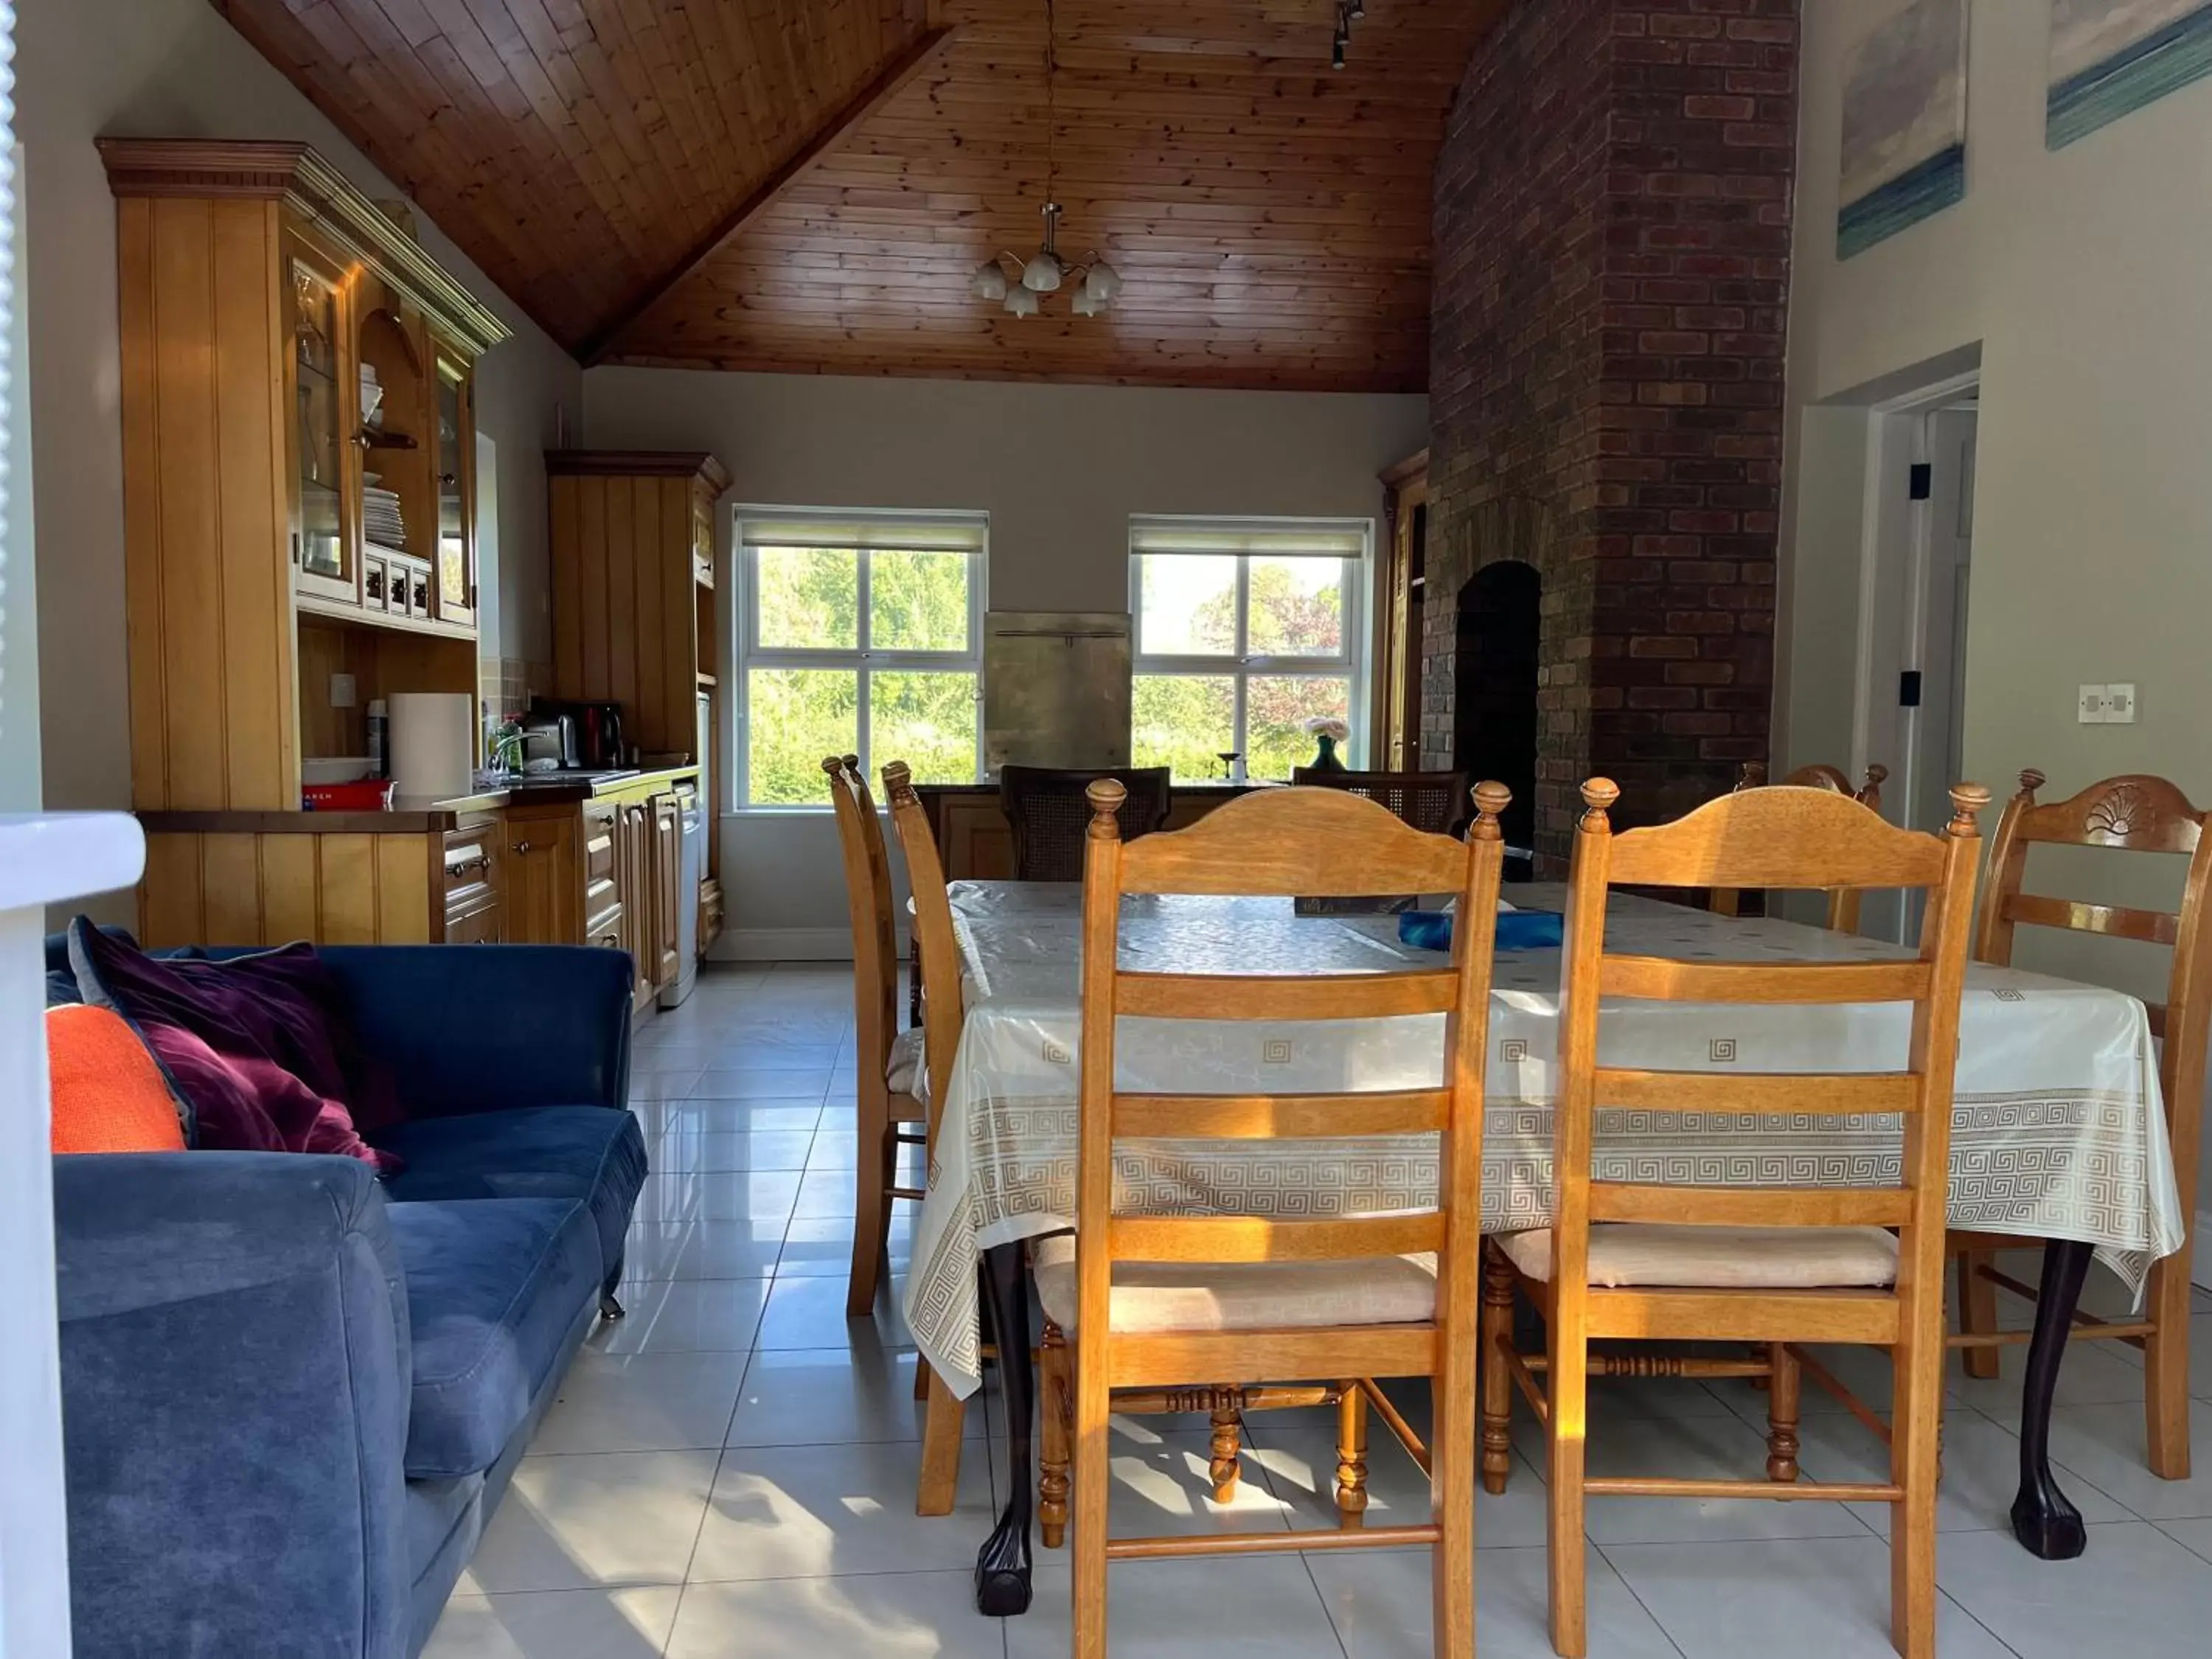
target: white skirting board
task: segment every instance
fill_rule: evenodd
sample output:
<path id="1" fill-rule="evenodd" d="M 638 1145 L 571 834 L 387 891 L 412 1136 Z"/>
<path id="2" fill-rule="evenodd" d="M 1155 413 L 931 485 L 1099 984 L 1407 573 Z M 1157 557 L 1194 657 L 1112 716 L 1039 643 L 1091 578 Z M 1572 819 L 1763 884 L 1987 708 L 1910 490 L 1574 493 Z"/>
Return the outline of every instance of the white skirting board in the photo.
<path id="1" fill-rule="evenodd" d="M 734 962 L 812 961 L 850 961 L 853 957 L 852 933 L 846 927 L 819 928 L 780 928 L 725 929 L 707 954 L 710 960 Z M 907 934 L 902 928 L 898 934 L 898 948 L 902 960 L 907 949 Z"/>

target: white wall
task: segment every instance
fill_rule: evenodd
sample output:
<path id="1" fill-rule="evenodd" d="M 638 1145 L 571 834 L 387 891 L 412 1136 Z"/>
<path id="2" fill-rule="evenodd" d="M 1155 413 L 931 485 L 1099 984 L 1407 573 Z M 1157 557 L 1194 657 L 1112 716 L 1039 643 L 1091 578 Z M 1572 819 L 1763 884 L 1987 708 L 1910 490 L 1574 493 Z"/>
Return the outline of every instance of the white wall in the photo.
<path id="1" fill-rule="evenodd" d="M 1003 610 L 1127 610 L 1127 520 L 1136 512 L 1381 517 L 1377 472 L 1425 441 L 1425 397 L 1325 395 L 866 378 L 762 375 L 608 368 L 585 375 L 585 437 L 595 447 L 710 448 L 732 471 L 731 503 L 981 510 L 990 514 L 989 606 Z M 721 852 L 732 928 L 755 949 L 797 950 L 820 938 L 834 944 L 847 925 L 833 826 L 827 817 L 744 817 L 725 821 Z"/>
<path id="2" fill-rule="evenodd" d="M 307 141 L 373 197 L 402 195 L 204 0 L 36 0 L 18 16 L 17 125 L 27 172 L 31 412 L 34 427 L 39 622 L 46 805 L 56 808 L 127 807 L 130 791 L 114 206 L 93 140 L 97 136 L 283 138 Z M 543 451 L 556 441 L 560 404 L 574 421 L 580 403 L 580 371 L 574 362 L 523 315 L 424 218 L 417 217 L 427 247 L 516 331 L 482 362 L 477 381 L 478 422 L 498 442 L 502 637 L 495 646 L 507 656 L 548 658 Z"/>
<path id="3" fill-rule="evenodd" d="M 2212 659 L 2203 624 L 2212 608 L 2212 479 L 2205 458 L 2212 402 L 2212 81 L 2190 86 L 2056 153 L 2043 140 L 2048 6 L 2037 0 L 1973 0 L 1970 26 L 1968 185 L 1964 202 L 1843 264 L 1833 254 L 1842 56 L 1901 0 L 1806 0 L 1789 371 L 1794 413 L 1783 551 L 1790 627 L 1778 705 L 1787 763 L 1836 758 L 1835 732 L 1848 729 L 1850 653 L 1838 651 L 1832 630 L 1852 626 L 1861 505 L 1840 480 L 1865 454 L 1848 413 L 1805 408 L 1979 344 L 1982 377 L 1965 719 L 1966 770 L 2004 799 L 2029 765 L 2049 775 L 2046 799 L 2112 774 L 2140 769 L 2171 776 L 2199 803 L 2212 803 Z M 2156 992 L 2158 959 L 2108 941 L 2075 941 L 2033 929 L 2022 934 L 2021 963 Z M 2133 726 L 2079 726 L 2073 718 L 2077 684 L 2122 680 L 2138 684 L 2142 714 Z M 2067 880 L 2143 896 L 2145 882 L 2113 878 L 2109 858 Z M 2168 868 L 2147 890 L 2172 902 L 2179 876 Z"/>

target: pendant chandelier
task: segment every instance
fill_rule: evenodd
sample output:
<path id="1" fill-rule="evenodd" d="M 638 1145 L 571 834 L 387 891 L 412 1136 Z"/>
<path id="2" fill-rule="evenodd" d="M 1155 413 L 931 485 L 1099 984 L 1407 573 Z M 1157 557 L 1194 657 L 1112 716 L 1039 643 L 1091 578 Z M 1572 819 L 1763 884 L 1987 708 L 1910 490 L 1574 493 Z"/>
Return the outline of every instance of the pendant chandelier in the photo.
<path id="1" fill-rule="evenodd" d="M 1071 283 L 1074 291 L 1071 307 L 1078 317 L 1103 315 L 1121 290 L 1121 276 L 1095 249 L 1071 265 L 1057 249 L 1057 234 L 1062 208 L 1054 198 L 1056 181 L 1056 25 L 1053 0 L 1045 0 L 1047 40 L 1045 56 L 1048 112 L 1048 163 L 1042 240 L 1036 252 L 1025 260 L 1010 252 L 1002 252 L 979 264 L 970 280 L 971 293 L 979 299 L 1001 302 L 1006 313 L 1018 319 L 1039 314 L 1042 296 Z"/>

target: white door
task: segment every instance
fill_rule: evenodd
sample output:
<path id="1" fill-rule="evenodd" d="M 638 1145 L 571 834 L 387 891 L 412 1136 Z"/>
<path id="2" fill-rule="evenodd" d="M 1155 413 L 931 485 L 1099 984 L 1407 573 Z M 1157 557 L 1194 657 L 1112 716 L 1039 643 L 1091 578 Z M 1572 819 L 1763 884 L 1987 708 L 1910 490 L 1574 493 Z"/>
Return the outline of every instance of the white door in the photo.
<path id="1" fill-rule="evenodd" d="M 1924 495 L 1914 502 L 1908 606 L 1902 648 L 1896 746 L 1903 765 L 1885 789 L 1885 815 L 1906 827 L 1936 833 L 1950 817 L 1949 787 L 1963 777 L 1967 605 L 1970 581 L 1977 413 L 1972 402 L 1936 408 L 1923 415 L 1917 447 L 1925 466 Z M 1923 905 L 1914 893 L 1897 910 L 1900 942 L 1917 940 Z"/>

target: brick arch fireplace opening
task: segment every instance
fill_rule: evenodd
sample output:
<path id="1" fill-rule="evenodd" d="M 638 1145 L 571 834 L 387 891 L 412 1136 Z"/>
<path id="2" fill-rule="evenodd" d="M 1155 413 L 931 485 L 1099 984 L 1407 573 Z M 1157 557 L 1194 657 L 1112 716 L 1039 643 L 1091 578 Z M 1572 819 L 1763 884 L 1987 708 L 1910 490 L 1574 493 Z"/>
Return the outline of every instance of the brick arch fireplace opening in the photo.
<path id="1" fill-rule="evenodd" d="M 1514 559 L 1485 564 L 1462 584 L 1457 595 L 1454 662 L 1453 766 L 1478 780 L 1493 780 L 1506 785 L 1514 796 L 1501 823 L 1509 845 L 1527 849 L 1534 846 L 1540 659 L 1541 576 L 1534 566 Z"/>

